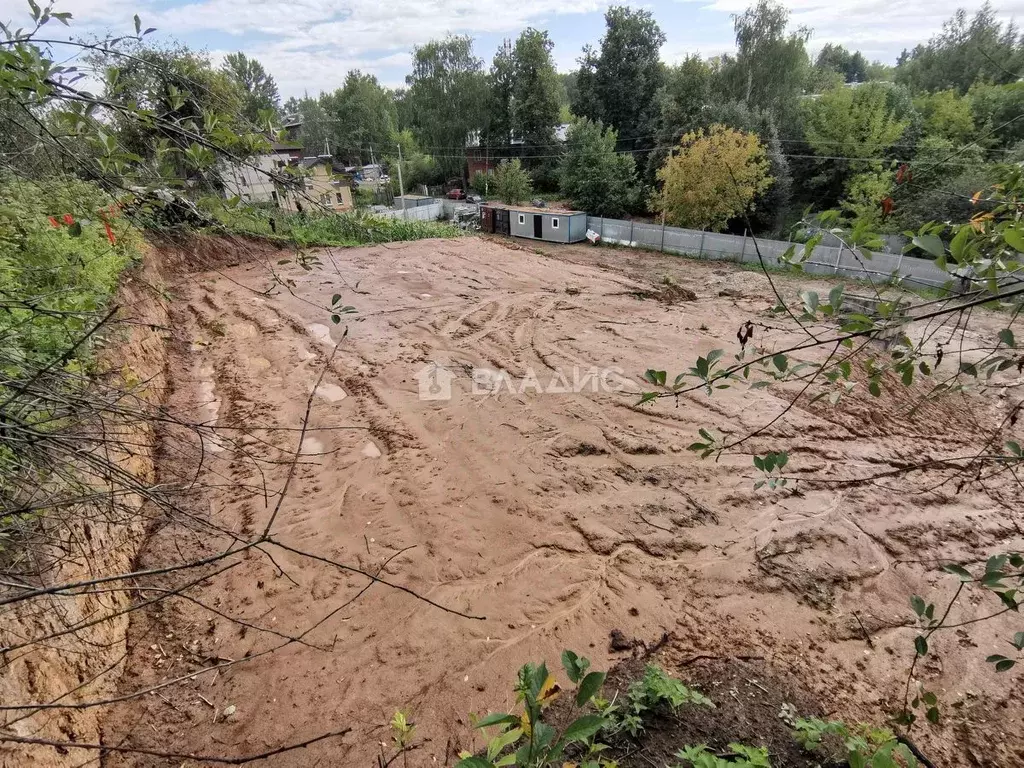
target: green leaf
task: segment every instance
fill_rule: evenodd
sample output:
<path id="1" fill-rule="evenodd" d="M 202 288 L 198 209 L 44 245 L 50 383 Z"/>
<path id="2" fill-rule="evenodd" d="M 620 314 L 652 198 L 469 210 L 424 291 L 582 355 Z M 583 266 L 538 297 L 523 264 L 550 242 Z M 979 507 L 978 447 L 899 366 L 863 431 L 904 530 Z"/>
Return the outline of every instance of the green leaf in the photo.
<path id="1" fill-rule="evenodd" d="M 1016 632 L 1011 643 L 1017 650 L 1024 650 L 1024 632 Z"/>
<path id="2" fill-rule="evenodd" d="M 604 682 L 606 676 L 604 672 L 592 672 L 586 675 L 580 685 L 576 697 L 576 704 L 581 707 L 587 703 L 601 688 Z"/>
<path id="3" fill-rule="evenodd" d="M 928 644 L 926 638 L 920 635 L 915 638 L 914 642 L 915 650 L 919 656 L 925 656 L 928 652 Z"/>
<path id="4" fill-rule="evenodd" d="M 493 713 L 488 715 L 476 723 L 476 728 L 483 728 L 500 724 L 516 724 L 520 722 L 519 718 L 513 715 L 505 713 Z"/>
<path id="5" fill-rule="evenodd" d="M 800 296 L 804 303 L 805 307 L 809 314 L 814 315 L 819 306 L 819 302 L 820 300 L 817 292 L 811 291 L 805 291 L 800 293 Z"/>
<path id="6" fill-rule="evenodd" d="M 924 693 L 921 697 L 925 704 L 929 706 L 937 706 L 937 697 L 934 693 L 929 691 Z"/>
<path id="7" fill-rule="evenodd" d="M 139 15 L 135 14 L 133 18 L 136 35 L 139 35 L 141 31 L 141 21 Z"/>
<path id="8" fill-rule="evenodd" d="M 666 380 L 667 375 L 666 371 L 657 371 L 649 368 L 644 374 L 643 377 L 646 381 L 658 385 L 664 385 Z"/>
<path id="9" fill-rule="evenodd" d="M 557 734 L 555 728 L 548 724 L 541 721 L 535 722 L 533 740 L 535 749 L 543 749 L 553 742 Z M 601 720 L 603 725 L 604 719 L 596 715 L 590 717 L 596 717 Z M 565 741 L 564 735 L 562 741 Z"/>
<path id="10" fill-rule="evenodd" d="M 332 314 L 331 319 L 334 324 L 338 324 L 342 321 L 341 320 L 340 316 L 336 314 Z"/>
<path id="11" fill-rule="evenodd" d="M 1018 229 L 1008 227 L 1003 233 L 1005 241 L 1012 247 L 1019 252 L 1024 253 L 1024 234 Z"/>
<path id="12" fill-rule="evenodd" d="M 925 609 L 925 604 L 924 599 L 917 595 L 913 595 L 910 599 L 910 604 L 916 615 L 923 616 Z"/>
<path id="13" fill-rule="evenodd" d="M 936 724 L 939 722 L 939 710 L 934 706 L 927 708 L 926 717 L 929 722 Z"/>
<path id="14" fill-rule="evenodd" d="M 838 285 L 830 290 L 829 295 L 829 302 L 834 311 L 836 311 L 841 307 L 844 290 L 844 286 Z"/>
<path id="15" fill-rule="evenodd" d="M 996 672 L 1004 672 L 1014 667 L 1016 663 L 1015 660 L 1009 659 L 1005 659 L 1000 661 L 995 664 L 995 668 Z"/>
<path id="16" fill-rule="evenodd" d="M 561 663 L 570 681 L 575 684 L 579 682 L 580 678 L 580 670 L 578 666 L 579 657 L 576 653 L 567 649 L 561 653 Z"/>
<path id="17" fill-rule="evenodd" d="M 639 401 L 635 404 L 638 406 L 643 404 L 654 400 L 658 398 L 658 393 L 654 392 L 648 392 L 643 394 Z"/>
<path id="18" fill-rule="evenodd" d="M 1016 590 L 1008 590 L 1006 591 L 996 593 L 1005 606 L 1010 609 L 1015 611 L 1019 611 L 1019 605 L 1015 598 Z"/>
<path id="19" fill-rule="evenodd" d="M 522 728 L 514 728 L 500 734 L 489 741 L 487 748 L 487 756 L 489 760 L 494 761 L 505 748 L 517 742 L 523 734 Z M 499 761 L 498 765 L 502 764 Z"/>
<path id="20" fill-rule="evenodd" d="M 456 764 L 456 768 L 494 768 L 492 763 L 481 757 L 477 756 L 473 756 L 464 758 Z"/>
<path id="21" fill-rule="evenodd" d="M 950 251 L 956 261 L 959 263 L 963 262 L 966 253 L 965 248 L 971 228 L 969 225 L 963 225 L 958 229 L 956 234 L 950 242 Z"/>
<path id="22" fill-rule="evenodd" d="M 961 566 L 953 564 L 943 566 L 943 570 L 948 573 L 958 576 L 962 582 L 970 582 L 973 578 L 969 571 Z"/>
<path id="23" fill-rule="evenodd" d="M 934 235 L 926 234 L 915 236 L 912 241 L 913 245 L 917 246 L 931 255 L 937 260 L 945 260 L 945 250 L 941 239 Z"/>
<path id="24" fill-rule="evenodd" d="M 904 386 L 910 386 L 913 381 L 913 370 L 914 370 L 912 365 L 907 365 L 904 369 L 902 373 L 901 379 Z"/>
<path id="25" fill-rule="evenodd" d="M 776 368 L 781 372 L 785 372 L 788 367 L 788 359 L 783 353 L 779 353 L 773 356 L 772 361 Z"/>
<path id="26" fill-rule="evenodd" d="M 68 227 L 68 231 L 71 236 L 76 238 L 82 236 L 82 223 L 76 221 Z"/>
<path id="27" fill-rule="evenodd" d="M 1001 342 L 1007 346 L 1013 348 L 1016 346 L 1013 331 L 1008 328 L 1000 331 L 999 330 L 998 337 Z"/>
<path id="28" fill-rule="evenodd" d="M 336 305 L 341 301 L 342 296 L 339 294 L 334 294 L 331 299 L 331 306 L 335 306 Z"/>
<path id="29" fill-rule="evenodd" d="M 562 736 L 561 742 L 568 743 L 585 740 L 596 734 L 606 723 L 606 719 L 598 715 L 586 715 L 579 718 L 567 727 Z"/>
<path id="30" fill-rule="evenodd" d="M 871 380 L 868 386 L 868 389 L 871 395 L 875 397 L 879 397 L 881 393 L 880 383 L 876 380 Z"/>
<path id="31" fill-rule="evenodd" d="M 986 562 L 985 571 L 986 569 L 986 574 L 991 573 L 1001 573 L 1005 567 L 1008 557 L 1005 555 L 992 555 Z"/>

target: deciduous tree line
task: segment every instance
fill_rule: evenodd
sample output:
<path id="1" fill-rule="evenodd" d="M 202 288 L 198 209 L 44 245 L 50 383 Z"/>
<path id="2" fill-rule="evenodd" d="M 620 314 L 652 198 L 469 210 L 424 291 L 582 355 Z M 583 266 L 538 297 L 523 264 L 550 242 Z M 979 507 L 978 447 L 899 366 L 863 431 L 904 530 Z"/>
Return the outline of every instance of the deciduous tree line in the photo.
<path id="1" fill-rule="evenodd" d="M 894 67 L 868 60 L 860 53 L 829 43 L 812 59 L 808 52 L 812 30 L 791 27 L 788 11 L 775 0 L 759 0 L 734 20 L 736 52 L 708 59 L 692 56 L 670 66 L 660 58 L 665 35 L 650 11 L 621 7 L 608 8 L 603 38 L 582 50 L 575 72 L 558 73 L 552 55 L 554 45 L 546 32 L 530 28 L 499 46 L 489 64 L 477 54 L 472 38 L 453 36 L 417 47 L 404 88 L 387 89 L 373 75 L 351 70 L 339 90 L 280 101 L 273 77 L 244 53 L 231 54 L 218 68 L 205 55 L 181 47 L 138 46 L 138 62 L 108 61 L 105 92 L 193 120 L 215 114 L 219 120 L 199 120 L 202 130 L 240 133 L 235 122 L 264 126 L 301 122 L 299 140 L 307 155 L 328 153 L 348 165 L 382 161 L 394 172 L 400 145 L 406 186 L 466 179 L 466 146 L 476 147 L 492 167 L 504 159 L 518 159 L 529 177 L 525 185 L 513 174 L 519 194 L 557 193 L 572 205 L 600 215 L 664 214 L 667 222 L 695 227 L 784 234 L 807 207 L 843 209 L 850 217 L 866 217 L 874 229 L 897 231 L 931 220 L 962 219 L 976 190 L 994 179 L 1000 167 L 1024 156 L 1024 86 L 1016 77 L 1024 65 L 1024 38 L 1013 24 L 1001 24 L 988 3 L 972 15 L 959 10 L 936 37 L 904 53 Z M 141 157 L 156 158 L 178 138 L 125 123 L 118 138 Z M 913 179 L 894 197 L 897 173 Z M 154 62 L 176 78 L 152 77 Z M 558 127 L 570 122 L 567 140 L 558 140 Z M 181 177 L 185 168 L 166 167 L 162 172 Z"/>

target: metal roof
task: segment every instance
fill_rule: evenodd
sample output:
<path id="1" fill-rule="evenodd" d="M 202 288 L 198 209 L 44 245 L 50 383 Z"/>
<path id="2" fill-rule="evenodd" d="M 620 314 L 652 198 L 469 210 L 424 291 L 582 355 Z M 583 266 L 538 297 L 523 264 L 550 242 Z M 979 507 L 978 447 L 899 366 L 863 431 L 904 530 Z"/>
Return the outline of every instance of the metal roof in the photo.
<path id="1" fill-rule="evenodd" d="M 500 203 L 495 203 L 487 202 L 482 204 L 485 207 L 506 209 L 511 211 L 533 213 L 560 215 L 587 215 L 582 211 L 545 207 L 543 208 L 525 205 L 511 205 Z"/>

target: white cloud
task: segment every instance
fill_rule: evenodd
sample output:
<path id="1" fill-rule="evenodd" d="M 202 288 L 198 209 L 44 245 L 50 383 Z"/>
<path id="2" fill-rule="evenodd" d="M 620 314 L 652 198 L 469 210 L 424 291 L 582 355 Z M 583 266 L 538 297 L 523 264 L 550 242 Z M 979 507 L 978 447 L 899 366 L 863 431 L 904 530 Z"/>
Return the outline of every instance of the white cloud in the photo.
<path id="1" fill-rule="evenodd" d="M 558 0 L 523 0 L 514 4 L 501 0 L 261 0 L 195 0 L 171 7 L 163 0 L 60 0 L 60 9 L 72 12 L 77 33 L 132 30 L 132 14 L 138 12 L 145 26 L 156 27 L 161 35 L 168 35 L 188 42 L 197 35 L 221 37 L 219 47 L 232 46 L 258 58 L 277 80 L 283 96 L 334 89 L 340 85 L 347 70 L 355 67 L 381 76 L 391 69 L 389 85 L 399 85 L 392 68 L 409 66 L 411 48 L 447 34 L 513 34 L 530 25 L 543 29 L 554 16 L 589 13 L 603 9 L 608 0 L 584 0 L 571 4 Z M 0 19 L 24 16 L 25 0 L 0 0 Z M 477 54 L 489 61 L 493 51 L 478 50 Z M 238 39 L 237 45 L 222 39 L 226 35 Z"/>
<path id="2" fill-rule="evenodd" d="M 960 0 L 826 0 L 784 0 L 784 4 L 791 12 L 791 25 L 809 27 L 813 32 L 809 47 L 815 52 L 827 43 L 840 43 L 851 49 L 859 49 L 870 59 L 876 58 L 892 63 L 903 48 L 911 48 L 941 31 L 942 25 L 962 6 L 972 15 L 981 4 L 971 5 Z M 703 10 L 734 14 L 742 13 L 750 4 L 750 0 L 676 0 L 687 5 L 698 5 Z M 996 15 L 1004 23 L 1024 15 L 1024 0 L 996 0 Z"/>

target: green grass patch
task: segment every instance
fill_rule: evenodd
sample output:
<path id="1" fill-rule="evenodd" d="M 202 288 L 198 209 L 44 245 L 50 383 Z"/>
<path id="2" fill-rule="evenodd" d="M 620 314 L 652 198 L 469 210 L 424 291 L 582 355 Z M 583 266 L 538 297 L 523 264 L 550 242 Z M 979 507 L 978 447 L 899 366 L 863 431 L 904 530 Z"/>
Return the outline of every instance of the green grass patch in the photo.
<path id="1" fill-rule="evenodd" d="M 0 180 L 0 364 L 5 380 L 16 380 L 61 357 L 67 349 L 97 322 L 116 290 L 121 272 L 139 256 L 140 236 L 120 218 L 111 198 L 94 185 L 73 179 L 64 178 L 51 181 Z M 91 345 L 82 345 L 65 363 L 65 367 L 81 366 L 89 357 Z M 111 227 L 109 236 L 104 221 Z"/>
<path id="2" fill-rule="evenodd" d="M 349 246 L 433 238 L 454 238 L 464 235 L 461 229 L 447 222 L 415 220 L 378 216 L 358 210 L 339 214 L 293 213 L 271 208 L 243 207 L 227 208 L 222 205 L 203 205 L 225 228 L 234 233 L 265 237 L 293 242 L 301 246 Z"/>

